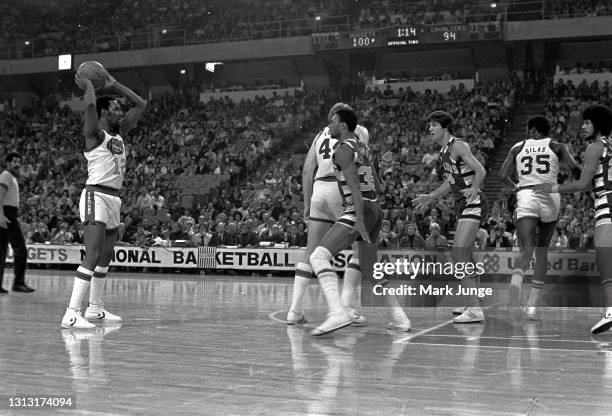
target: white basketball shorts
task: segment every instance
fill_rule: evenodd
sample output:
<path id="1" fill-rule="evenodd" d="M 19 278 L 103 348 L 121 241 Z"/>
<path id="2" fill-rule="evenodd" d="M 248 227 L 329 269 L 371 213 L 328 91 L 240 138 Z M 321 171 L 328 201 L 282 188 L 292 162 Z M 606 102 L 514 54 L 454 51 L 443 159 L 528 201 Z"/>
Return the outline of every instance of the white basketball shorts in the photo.
<path id="1" fill-rule="evenodd" d="M 83 224 L 92 223 L 105 223 L 107 229 L 113 229 L 118 227 L 120 222 L 120 216 L 121 200 L 118 195 L 118 191 L 96 185 L 87 185 L 81 195 L 79 207 L 80 218 Z"/>

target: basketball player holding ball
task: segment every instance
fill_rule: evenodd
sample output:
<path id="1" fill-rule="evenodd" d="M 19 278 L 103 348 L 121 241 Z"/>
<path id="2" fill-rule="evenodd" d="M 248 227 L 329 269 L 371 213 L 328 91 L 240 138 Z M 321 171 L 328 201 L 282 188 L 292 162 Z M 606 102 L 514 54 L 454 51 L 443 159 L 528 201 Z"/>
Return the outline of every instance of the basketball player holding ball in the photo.
<path id="1" fill-rule="evenodd" d="M 87 160 L 88 175 L 85 188 L 82 192 L 79 206 L 80 218 L 83 223 L 86 257 L 77 269 L 69 305 L 61 323 L 62 328 L 92 329 L 96 326 L 90 322 L 105 323 L 115 323 L 123 321 L 120 317 L 107 311 L 102 302 L 102 294 L 117 235 L 120 218 L 121 201 L 119 195 L 126 169 L 126 155 L 123 136 L 136 126 L 146 107 L 146 102 L 129 88 L 116 81 L 101 65 L 95 62 L 86 62 L 80 66 L 75 77 L 76 85 L 85 91 L 84 99 L 85 103 L 84 129 L 85 143 L 84 154 Z M 110 91 L 126 98 L 133 107 L 124 115 L 118 102 L 113 98 L 108 96 L 96 97 L 96 90 L 101 88 Z M 80 312 L 82 300 L 89 291 L 89 305 L 83 317 Z"/>

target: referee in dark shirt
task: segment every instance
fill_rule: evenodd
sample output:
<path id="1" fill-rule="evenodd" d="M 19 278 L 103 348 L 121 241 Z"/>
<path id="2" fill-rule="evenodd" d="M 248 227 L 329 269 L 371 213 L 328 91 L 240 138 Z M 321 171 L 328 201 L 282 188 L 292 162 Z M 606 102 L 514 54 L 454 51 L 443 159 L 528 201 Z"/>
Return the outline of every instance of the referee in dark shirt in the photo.
<path id="1" fill-rule="evenodd" d="M 13 292 L 18 292 L 29 293 L 35 290 L 25 284 L 25 273 L 27 261 L 27 250 L 24 237 L 20 227 L 18 219 L 19 197 L 19 188 L 17 180 L 21 166 L 22 158 L 18 153 L 12 152 L 6 156 L 7 169 L 0 174 L 0 293 L 8 293 L 2 286 L 8 245 L 10 243 L 14 253 L 14 272 L 15 276 L 13 288 Z"/>

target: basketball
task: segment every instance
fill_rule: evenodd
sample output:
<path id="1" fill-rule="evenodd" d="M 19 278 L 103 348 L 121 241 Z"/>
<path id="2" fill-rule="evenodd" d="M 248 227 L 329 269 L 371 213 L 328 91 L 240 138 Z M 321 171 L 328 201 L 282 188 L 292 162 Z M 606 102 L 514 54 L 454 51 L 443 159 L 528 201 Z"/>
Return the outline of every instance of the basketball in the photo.
<path id="1" fill-rule="evenodd" d="M 80 77 L 84 79 L 88 79 L 93 83 L 94 89 L 98 90 L 104 86 L 108 78 L 108 74 L 107 70 L 103 66 L 103 65 L 96 61 L 86 61 L 81 64 L 77 69 L 77 73 Z"/>

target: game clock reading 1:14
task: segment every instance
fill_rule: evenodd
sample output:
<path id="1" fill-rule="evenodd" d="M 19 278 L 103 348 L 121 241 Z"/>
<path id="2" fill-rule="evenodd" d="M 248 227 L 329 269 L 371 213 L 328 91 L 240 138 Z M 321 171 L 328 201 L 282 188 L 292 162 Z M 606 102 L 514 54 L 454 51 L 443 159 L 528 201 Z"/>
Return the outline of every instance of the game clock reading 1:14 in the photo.
<path id="1" fill-rule="evenodd" d="M 388 35 L 385 42 L 386 46 L 401 46 L 450 43 L 501 39 L 500 23 L 494 22 L 481 22 L 483 23 L 461 24 L 451 24 L 420 26 L 405 26 L 388 29 L 384 29 Z M 376 34 L 381 38 L 382 32 L 380 31 Z"/>
<path id="2" fill-rule="evenodd" d="M 400 38 L 417 38 L 419 31 L 419 29 L 415 27 L 402 27 L 396 29 L 395 37 Z"/>
<path id="3" fill-rule="evenodd" d="M 420 27 L 411 27 L 411 26 L 395 28 L 392 36 L 387 39 L 387 46 L 396 46 L 413 45 L 450 42 L 458 40 L 458 32 L 463 32 L 467 30 L 466 26 L 458 25 L 445 25 L 435 26 Z"/>

